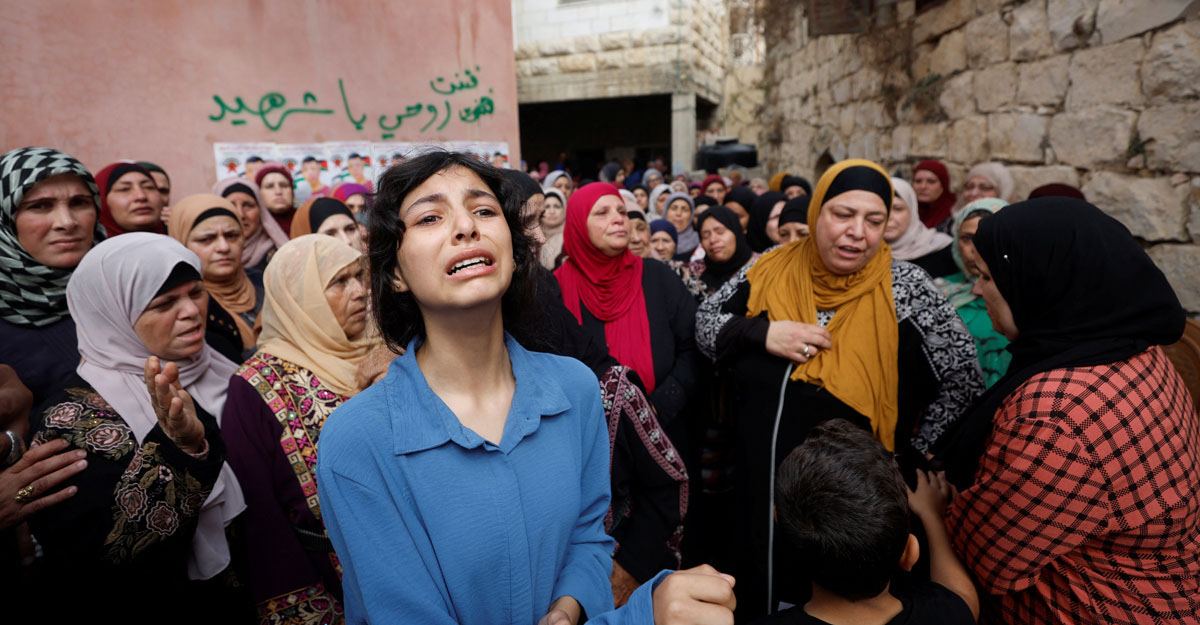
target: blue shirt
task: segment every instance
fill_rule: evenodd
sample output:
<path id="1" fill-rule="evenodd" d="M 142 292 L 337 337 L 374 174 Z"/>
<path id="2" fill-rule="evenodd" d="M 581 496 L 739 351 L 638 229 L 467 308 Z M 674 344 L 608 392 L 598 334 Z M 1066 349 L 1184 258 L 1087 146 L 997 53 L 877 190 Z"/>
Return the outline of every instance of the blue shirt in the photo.
<path id="1" fill-rule="evenodd" d="M 592 371 L 574 359 L 526 351 L 506 334 L 505 340 L 517 385 L 499 446 L 493 445 L 465 426 L 429 387 L 415 360 L 416 342 L 391 364 L 386 378 L 345 403 L 328 418 L 320 436 L 317 475 L 322 516 L 343 568 L 346 615 L 349 623 L 390 623 L 535 624 L 559 596 L 575 597 L 594 623 L 652 623 L 651 591 L 665 572 L 638 590 L 623 609 L 614 612 L 610 581 L 614 543 L 602 527 L 609 503 L 609 443 L 598 383 Z"/>

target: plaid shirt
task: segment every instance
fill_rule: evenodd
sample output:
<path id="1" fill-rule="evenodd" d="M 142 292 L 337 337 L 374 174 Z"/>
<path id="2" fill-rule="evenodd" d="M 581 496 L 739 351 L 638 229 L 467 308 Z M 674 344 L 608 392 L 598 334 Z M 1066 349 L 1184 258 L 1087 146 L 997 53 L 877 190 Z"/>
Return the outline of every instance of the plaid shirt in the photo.
<path id="1" fill-rule="evenodd" d="M 1154 347 L 1126 361 L 1095 367 L 1052 370 L 1032 377 L 1004 400 L 996 415 L 994 429 L 974 484 L 948 507 L 946 521 L 956 549 L 984 591 L 992 595 L 992 620 L 1009 623 L 1200 623 L 1200 442 L 1195 409 L 1186 387 L 1160 348 Z"/>

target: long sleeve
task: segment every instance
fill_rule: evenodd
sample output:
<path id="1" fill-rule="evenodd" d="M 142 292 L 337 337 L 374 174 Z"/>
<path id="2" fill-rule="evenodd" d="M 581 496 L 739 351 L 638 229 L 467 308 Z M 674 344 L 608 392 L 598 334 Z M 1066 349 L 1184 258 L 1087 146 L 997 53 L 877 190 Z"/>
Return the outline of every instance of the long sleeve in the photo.
<path id="1" fill-rule="evenodd" d="M 701 303 L 696 314 L 696 342 L 701 352 L 717 362 L 726 361 L 749 349 L 764 349 L 769 321 L 763 316 L 751 318 L 745 316 L 750 294 L 750 284 L 745 274 L 755 261 L 751 261 L 715 292 Z"/>
<path id="2" fill-rule="evenodd" d="M 657 281 L 662 289 L 651 297 L 661 297 L 666 306 L 666 313 L 672 335 L 674 352 L 672 366 L 666 377 L 657 381 L 655 389 L 649 397 L 657 409 L 660 422 L 668 428 L 700 388 L 699 354 L 696 347 L 695 334 L 696 306 L 695 300 L 678 279 L 663 265 L 656 263 L 658 272 Z M 658 343 L 652 336 L 652 346 Z"/>

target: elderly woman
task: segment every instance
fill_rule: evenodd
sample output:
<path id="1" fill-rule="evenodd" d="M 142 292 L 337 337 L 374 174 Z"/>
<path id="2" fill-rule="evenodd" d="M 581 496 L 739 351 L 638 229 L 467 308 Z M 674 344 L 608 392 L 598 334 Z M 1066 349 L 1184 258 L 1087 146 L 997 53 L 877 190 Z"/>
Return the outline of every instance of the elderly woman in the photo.
<path id="1" fill-rule="evenodd" d="M 996 162 L 988 162 L 976 165 L 969 170 L 964 181 L 962 193 L 958 197 L 958 209 L 978 199 L 987 198 L 997 198 L 1006 202 L 1011 201 L 1011 197 L 1014 187 L 1014 181 L 1008 170 L 1003 164 Z"/>
<path id="2" fill-rule="evenodd" d="M 1200 434 L 1195 407 L 1182 380 L 1160 347 L 1179 340 L 1187 318 L 1168 281 L 1122 224 L 1083 200 L 1047 198 L 1017 203 L 981 220 L 974 238 L 980 275 L 974 291 L 985 300 L 993 325 L 1012 341 L 1013 362 L 1007 374 L 983 396 L 944 447 L 947 475 L 962 491 L 948 506 L 946 521 L 954 545 L 980 586 L 985 608 L 996 623 L 1195 623 L 1200 610 L 1200 489 Z"/>
<path id="3" fill-rule="evenodd" d="M 958 312 L 975 341 L 977 355 L 987 386 L 991 386 L 1005 374 L 1013 355 L 1007 350 L 1009 343 L 1007 338 L 993 327 L 986 311 L 985 301 L 973 292 L 975 283 L 978 277 L 977 258 L 973 241 L 980 219 L 995 213 L 1007 204 L 996 198 L 986 198 L 970 203 L 955 217 L 953 231 L 957 238 L 951 247 L 954 262 L 960 271 L 942 278 L 935 279 L 935 283 L 944 293 Z"/>
<path id="4" fill-rule="evenodd" d="M 785 245 L 808 237 L 810 232 L 808 222 L 808 209 L 811 198 L 806 195 L 801 195 L 786 202 L 781 208 L 778 219 L 777 233 L 779 245 Z"/>
<path id="5" fill-rule="evenodd" d="M 719 204 L 723 203 L 728 188 L 723 177 L 718 174 L 710 174 L 701 183 L 702 194 L 712 198 Z"/>
<path id="6" fill-rule="evenodd" d="M 332 196 L 335 199 L 343 202 L 356 218 L 367 209 L 371 192 L 369 188 L 365 185 L 353 182 L 341 183 L 333 189 Z"/>
<path id="7" fill-rule="evenodd" d="M 699 246 L 699 236 L 693 225 L 693 215 L 695 208 L 695 202 L 690 196 L 680 193 L 670 193 L 665 202 L 666 211 L 663 217 L 675 227 L 677 235 L 674 259 L 684 261 L 689 261 L 693 253 Z"/>
<path id="8" fill-rule="evenodd" d="M 664 219 L 657 219 L 650 223 L 650 237 L 649 244 L 651 252 L 650 258 L 664 262 L 670 261 L 674 256 L 677 243 L 677 231 L 672 223 Z"/>
<path id="9" fill-rule="evenodd" d="M 221 427 L 229 448 L 229 462 L 241 482 L 247 505 L 244 526 L 249 558 L 251 594 L 262 623 L 289 622 L 300 615 L 342 618 L 340 567 L 322 523 L 315 482 L 316 448 L 323 424 L 331 412 L 356 393 L 355 370 L 370 348 L 367 294 L 361 253 L 326 235 L 304 235 L 282 246 L 263 275 L 266 293 L 258 351 L 241 366 L 230 381 Z"/>
<path id="10" fill-rule="evenodd" d="M 560 190 L 553 188 L 544 188 L 543 212 L 541 218 L 541 229 L 545 239 L 540 249 L 539 258 L 543 267 L 552 271 L 558 267 L 558 261 L 562 251 L 562 235 L 566 219 L 566 208 L 567 202 L 565 194 Z"/>
<path id="11" fill-rule="evenodd" d="M 951 217 L 952 210 L 957 201 L 957 196 L 952 192 L 949 172 L 944 164 L 936 160 L 927 160 L 919 162 L 914 168 L 912 184 L 918 200 L 918 214 L 922 223 L 934 229 Z"/>
<path id="12" fill-rule="evenodd" d="M 665 218 L 667 204 L 666 200 L 673 192 L 672 185 L 661 184 L 653 188 L 649 196 L 647 217 L 652 221 L 658 219 Z"/>
<path id="13" fill-rule="evenodd" d="M 87 469 L 66 483 L 79 489 L 73 497 L 32 517 L 30 527 L 44 550 L 47 580 L 86 579 L 88 583 L 73 585 L 69 602 L 61 599 L 61 589 L 45 590 L 59 600 L 38 602 L 41 618 L 50 621 L 94 617 L 95 606 L 126 598 L 150 614 L 172 614 L 172 620 L 206 622 L 235 618 L 222 574 L 232 561 L 224 529 L 245 506 L 235 476 L 225 463 L 225 446 L 214 418 L 223 409 L 228 381 L 236 366 L 204 344 L 206 298 L 198 257 L 171 238 L 147 233 L 131 233 L 100 243 L 76 268 L 67 287 L 67 302 L 77 323 L 80 361 L 75 378 L 64 383 L 45 409 L 33 439 L 35 446 L 61 438 L 86 453 Z"/>
<path id="14" fill-rule="evenodd" d="M 169 233 L 201 259 L 203 285 L 210 299 L 207 308 L 207 342 L 232 362 L 240 362 L 253 351 L 256 342 L 255 323 L 263 304 L 262 274 L 258 272 L 247 272 L 242 264 L 244 238 L 241 222 L 237 211 L 228 200 L 212 194 L 197 194 L 182 198 L 173 209 L 169 226 Z"/>
<path id="15" fill-rule="evenodd" d="M 11 366 L 33 395 L 32 407 L 37 408 L 72 375 L 79 359 L 75 324 L 68 312 L 65 289 L 72 272 L 93 245 L 105 239 L 104 227 L 99 223 L 99 190 L 91 174 L 81 163 L 65 153 L 48 148 L 28 147 L 9 151 L 0 157 L 0 170 L 11 173 L 0 178 L 0 284 L 0 364 Z"/>
<path id="16" fill-rule="evenodd" d="M 297 210 L 291 224 L 290 235 L 292 239 L 309 234 L 323 234 L 340 240 L 361 253 L 363 249 L 362 235 L 354 215 L 342 201 L 328 197 L 317 197 L 309 200 Z"/>
<path id="17" fill-rule="evenodd" d="M 891 181 L 895 192 L 892 208 L 884 235 L 884 240 L 891 248 L 893 258 L 910 262 L 922 268 L 933 278 L 938 278 L 957 272 L 952 252 L 952 236 L 925 226 L 917 216 L 914 208 L 917 204 L 915 191 L 907 181 L 892 177 Z"/>
<path id="18" fill-rule="evenodd" d="M 781 180 L 780 185 L 780 189 L 788 200 L 801 196 L 808 196 L 812 194 L 812 188 L 811 183 L 801 176 L 785 175 Z"/>
<path id="19" fill-rule="evenodd" d="M 853 158 L 834 165 L 820 179 L 807 207 L 810 236 L 768 252 L 743 269 L 703 303 L 697 315 L 697 343 L 705 353 L 733 371 L 739 433 L 739 504 L 745 523 L 736 536 L 742 559 L 739 580 L 739 607 L 750 617 L 777 609 L 777 600 L 796 602 L 788 593 L 799 584 L 783 582 L 791 556 L 775 538 L 770 498 L 774 467 L 821 421 L 839 417 L 871 431 L 908 466 L 912 467 L 983 389 L 971 339 L 950 304 L 917 267 L 894 260 L 882 239 L 894 193 L 888 176 L 873 162 Z M 768 565 L 770 553 L 776 553 L 774 571 Z"/>
<path id="20" fill-rule="evenodd" d="M 242 264 L 248 270 L 261 272 L 277 248 L 288 241 L 288 236 L 273 218 L 263 219 L 264 206 L 259 188 L 252 180 L 238 177 L 221 180 L 213 187 L 213 193 L 228 200 L 234 207 L 239 216 L 243 231 Z"/>
<path id="21" fill-rule="evenodd" d="M 123 161 L 108 165 L 97 173 L 95 178 L 100 198 L 100 219 L 109 237 L 135 231 L 144 232 L 163 233 L 163 224 L 161 220 L 164 203 L 149 171 L 134 162 Z"/>
<path id="22" fill-rule="evenodd" d="M 542 183 L 543 189 L 548 190 L 553 188 L 558 190 L 565 198 L 569 198 L 574 190 L 574 182 L 570 175 L 565 171 L 561 170 L 556 170 L 551 172 L 543 179 Z"/>
<path id="23" fill-rule="evenodd" d="M 629 248 L 632 253 L 637 256 L 644 259 L 650 257 L 650 247 L 649 243 L 650 235 L 650 229 L 644 214 L 640 211 L 636 210 L 629 210 L 627 214 L 630 224 L 630 230 L 629 235 L 630 239 Z"/>
<path id="24" fill-rule="evenodd" d="M 255 174 L 254 180 L 260 189 L 264 207 L 284 232 L 289 232 L 295 211 L 295 194 L 294 179 L 288 167 L 280 162 L 272 161 L 264 164 Z"/>

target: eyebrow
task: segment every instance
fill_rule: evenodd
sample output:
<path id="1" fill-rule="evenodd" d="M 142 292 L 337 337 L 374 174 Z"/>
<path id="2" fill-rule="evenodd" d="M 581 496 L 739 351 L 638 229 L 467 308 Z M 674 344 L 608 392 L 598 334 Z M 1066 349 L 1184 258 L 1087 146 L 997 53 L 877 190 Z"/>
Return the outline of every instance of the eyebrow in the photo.
<path id="1" fill-rule="evenodd" d="M 445 194 L 439 192 L 425 196 L 417 200 L 403 210 L 402 217 L 410 212 L 415 207 L 423 203 L 441 203 L 447 200 Z M 489 191 L 475 188 L 470 188 L 464 193 L 464 197 L 468 199 L 473 199 L 479 197 L 488 197 L 499 200 Z"/>
<path id="2" fill-rule="evenodd" d="M 56 200 L 59 198 L 55 195 L 45 195 L 41 196 L 36 196 L 31 198 L 27 196 L 22 198 L 22 200 L 18 206 L 23 206 L 46 200 Z M 76 193 L 67 198 L 68 201 L 78 199 L 86 199 L 91 200 L 92 196 L 87 193 Z"/>

